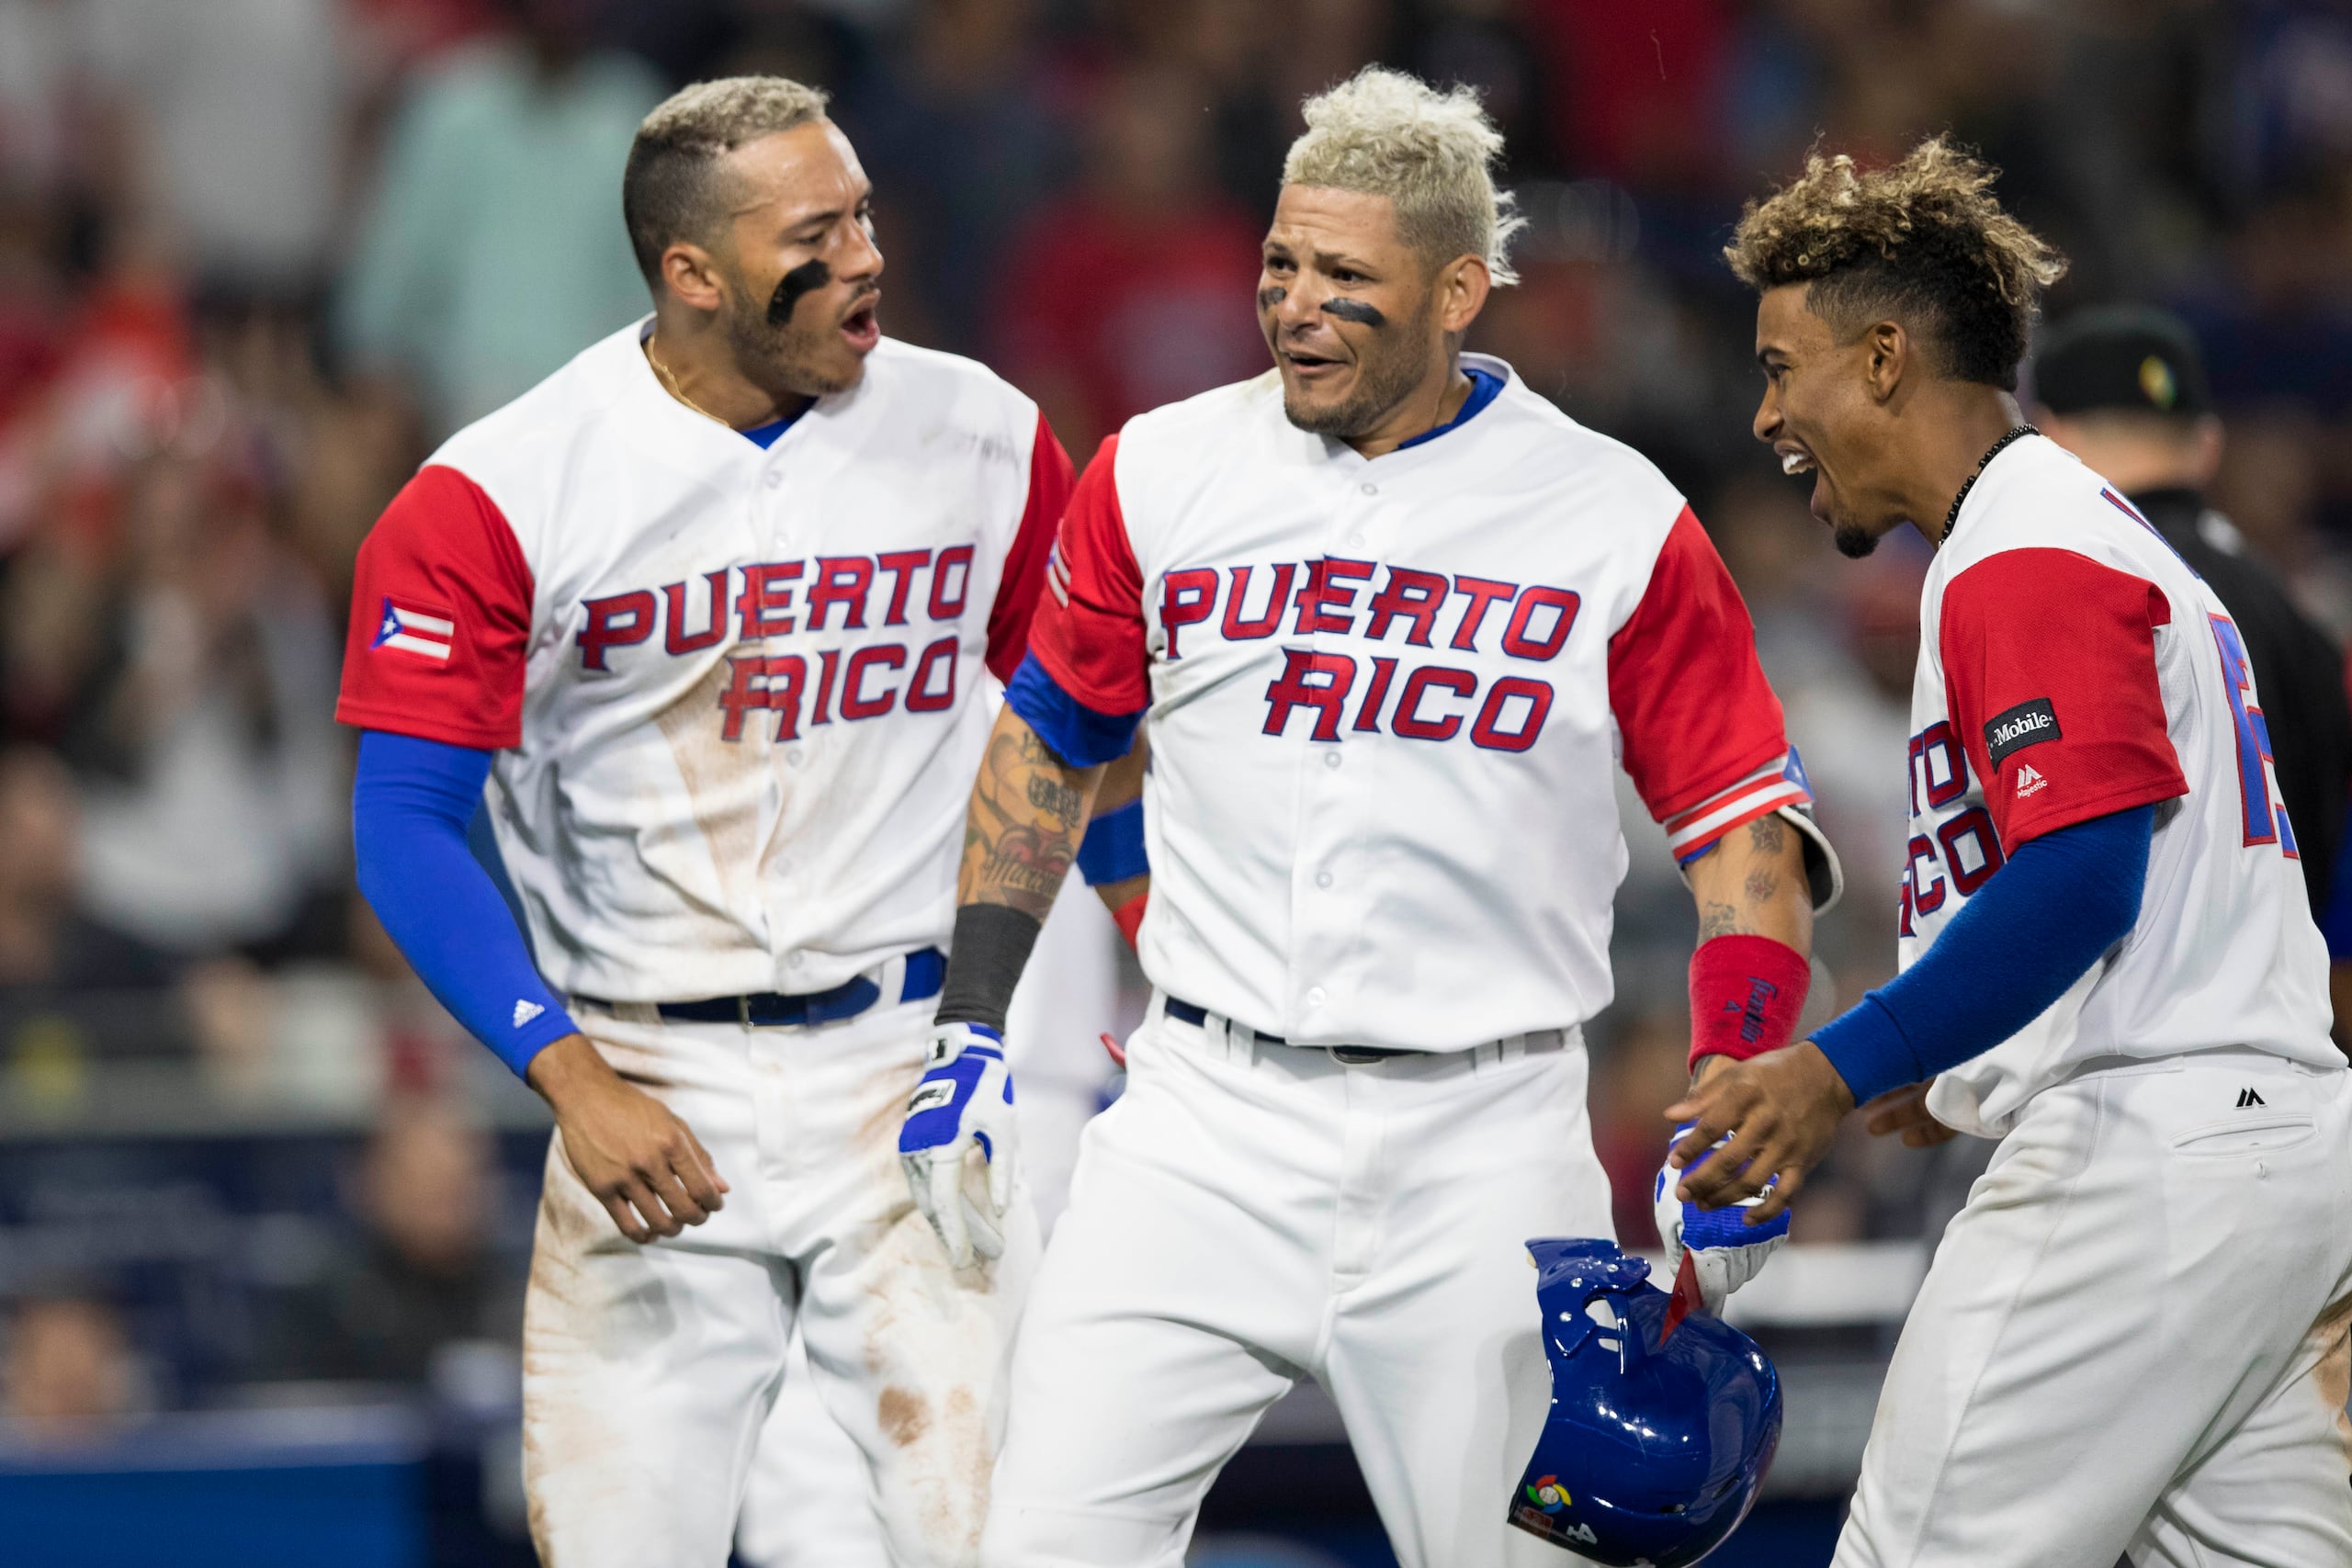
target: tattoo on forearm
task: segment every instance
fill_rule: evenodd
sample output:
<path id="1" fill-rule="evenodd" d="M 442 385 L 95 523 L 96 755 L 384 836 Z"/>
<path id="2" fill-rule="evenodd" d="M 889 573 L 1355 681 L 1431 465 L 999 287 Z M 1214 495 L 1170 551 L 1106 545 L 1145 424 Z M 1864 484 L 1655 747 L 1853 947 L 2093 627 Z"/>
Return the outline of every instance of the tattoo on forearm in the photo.
<path id="1" fill-rule="evenodd" d="M 1701 905 L 1700 940 L 1703 942 L 1720 936 L 1738 933 L 1746 928 L 1737 907 L 1728 903 L 1709 901 Z"/>
<path id="2" fill-rule="evenodd" d="M 1750 845 L 1759 853 L 1776 856 L 1785 849 L 1787 827 L 1776 813 L 1758 818 L 1749 824 Z"/>
<path id="3" fill-rule="evenodd" d="M 1778 876 L 1769 868 L 1758 866 L 1750 870 L 1745 881 L 1744 891 L 1751 906 L 1768 903 L 1778 894 L 1780 884 Z"/>
<path id="4" fill-rule="evenodd" d="M 998 841 L 985 848 L 981 872 L 982 880 L 1010 895 L 1035 895 L 1050 903 L 1067 874 L 1072 859 L 1067 838 L 1024 826 L 1009 829 Z M 1009 897 L 1000 901 L 1022 905 L 1020 897 Z"/>
<path id="5" fill-rule="evenodd" d="M 1044 919 L 1071 867 L 1086 812 L 1086 795 L 1080 781 L 1034 733 L 1023 730 L 1017 737 L 1001 735 L 991 739 L 967 814 L 959 891 L 960 901 L 1002 904 Z"/>
<path id="6" fill-rule="evenodd" d="M 1041 774 L 1031 774 L 1027 784 L 1027 797 L 1031 805 L 1051 816 L 1064 827 L 1076 828 L 1085 807 L 1083 796 L 1080 791 Z"/>

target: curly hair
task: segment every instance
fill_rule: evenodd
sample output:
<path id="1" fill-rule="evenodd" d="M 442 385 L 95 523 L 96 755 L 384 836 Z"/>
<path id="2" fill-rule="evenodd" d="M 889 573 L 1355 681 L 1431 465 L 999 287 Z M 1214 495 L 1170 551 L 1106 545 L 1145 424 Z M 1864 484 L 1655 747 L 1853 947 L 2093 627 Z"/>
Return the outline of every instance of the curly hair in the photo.
<path id="1" fill-rule="evenodd" d="M 720 223 L 729 193 L 721 188 L 716 165 L 727 152 L 766 135 L 789 130 L 824 117 L 829 100 L 826 92 L 780 76 L 742 76 L 692 83 L 648 113 L 637 131 L 625 166 L 622 189 L 624 220 L 639 267 L 650 285 L 660 290 L 661 256 L 673 242 L 707 240 Z"/>
<path id="2" fill-rule="evenodd" d="M 1502 156 L 1503 136 L 1484 111 L 1474 89 L 1458 85 L 1443 93 L 1404 73 L 1373 66 L 1303 104 L 1306 130 L 1287 151 L 1283 182 L 1387 196 L 1394 203 L 1399 233 L 1408 244 L 1442 263 L 1467 254 L 1483 259 L 1498 287 L 1518 281 L 1508 257 L 1509 242 L 1526 225 L 1510 193 L 1497 191 L 1491 167 Z"/>
<path id="3" fill-rule="evenodd" d="M 1923 141 L 1891 167 L 1865 172 L 1848 156 L 1810 152 L 1803 175 L 1764 200 L 1748 202 L 1724 255 L 1736 276 L 1759 292 L 1786 284 L 1811 283 L 1805 304 L 1846 340 L 1877 320 L 1905 319 L 1937 353 L 1948 376 L 2014 391 L 2041 290 L 2064 275 L 2068 263 L 2057 250 L 2000 208 L 1991 190 L 1998 172 L 1940 135 Z"/>

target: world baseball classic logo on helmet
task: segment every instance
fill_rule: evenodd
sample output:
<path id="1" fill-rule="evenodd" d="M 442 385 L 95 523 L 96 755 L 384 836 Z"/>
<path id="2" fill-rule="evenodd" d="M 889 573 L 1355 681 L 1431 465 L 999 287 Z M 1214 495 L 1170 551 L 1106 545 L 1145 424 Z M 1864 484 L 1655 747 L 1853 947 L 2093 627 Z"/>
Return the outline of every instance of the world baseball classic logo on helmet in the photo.
<path id="1" fill-rule="evenodd" d="M 1753 1503 L 1778 1441 L 1782 1404 L 1776 1370 L 1751 1339 L 1718 1319 L 1695 1314 L 1669 1321 L 1668 1295 L 1647 1282 L 1649 1264 L 1600 1239 L 1553 1238 L 1530 1241 L 1551 1377 L 1551 1408 L 1520 1486 L 1511 1496 L 1508 1521 L 1585 1558 L 1623 1568 L 1686 1568 L 1707 1555 L 1734 1530 Z"/>

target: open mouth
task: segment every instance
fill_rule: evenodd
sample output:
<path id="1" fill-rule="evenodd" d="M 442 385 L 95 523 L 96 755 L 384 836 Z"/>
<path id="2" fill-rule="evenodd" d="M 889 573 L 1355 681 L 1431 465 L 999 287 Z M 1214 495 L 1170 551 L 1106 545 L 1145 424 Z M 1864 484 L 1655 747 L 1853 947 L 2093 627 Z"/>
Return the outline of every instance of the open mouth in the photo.
<path id="1" fill-rule="evenodd" d="M 1306 378 L 1315 378 L 1341 368 L 1343 362 L 1295 349 L 1280 350 L 1280 358 L 1295 374 Z"/>
<path id="2" fill-rule="evenodd" d="M 1809 496 L 1809 511 L 1818 521 L 1829 522 L 1829 498 L 1826 481 L 1813 455 L 1801 446 L 1790 442 L 1775 443 L 1773 450 L 1780 461 L 1784 474 L 1790 477 L 1813 476 L 1815 481 Z"/>
<path id="3" fill-rule="evenodd" d="M 841 331 L 852 347 L 861 353 L 871 350 L 878 341 L 879 333 L 876 296 L 864 300 L 842 319 Z"/>

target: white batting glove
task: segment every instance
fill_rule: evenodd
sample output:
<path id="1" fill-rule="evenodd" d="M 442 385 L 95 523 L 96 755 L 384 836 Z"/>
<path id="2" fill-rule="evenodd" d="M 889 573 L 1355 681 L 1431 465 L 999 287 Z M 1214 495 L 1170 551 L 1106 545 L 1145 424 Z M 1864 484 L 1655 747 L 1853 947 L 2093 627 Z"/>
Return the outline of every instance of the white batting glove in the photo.
<path id="1" fill-rule="evenodd" d="M 1669 1273 L 1679 1270 L 1684 1253 L 1689 1253 L 1701 1298 L 1697 1306 L 1712 1314 L 1718 1314 L 1730 1295 L 1755 1277 L 1773 1251 L 1786 1242 L 1791 1215 L 1785 1211 L 1763 1225 L 1748 1226 L 1744 1213 L 1762 1201 L 1761 1194 L 1713 1211 L 1678 1199 L 1675 1188 L 1688 1172 L 1668 1165 L 1661 1169 L 1654 1190 L 1654 1213 L 1668 1255 Z M 1689 1122 L 1676 1129 L 1669 1141 L 1669 1148 L 1691 1129 Z M 1690 1169 L 1709 1156 L 1702 1155 Z"/>
<path id="2" fill-rule="evenodd" d="M 966 1268 L 978 1257 L 996 1258 L 1004 1249 L 1000 1220 L 1011 1204 L 1018 1139 L 1012 1083 L 999 1032 L 982 1024 L 959 1022 L 934 1026 L 924 1075 L 910 1102 L 899 1137 L 899 1150 L 914 1203 L 936 1231 L 955 1268 Z M 976 1144 L 989 1166 L 989 1211 L 983 1211 L 965 1191 L 962 1179 L 966 1150 Z"/>

